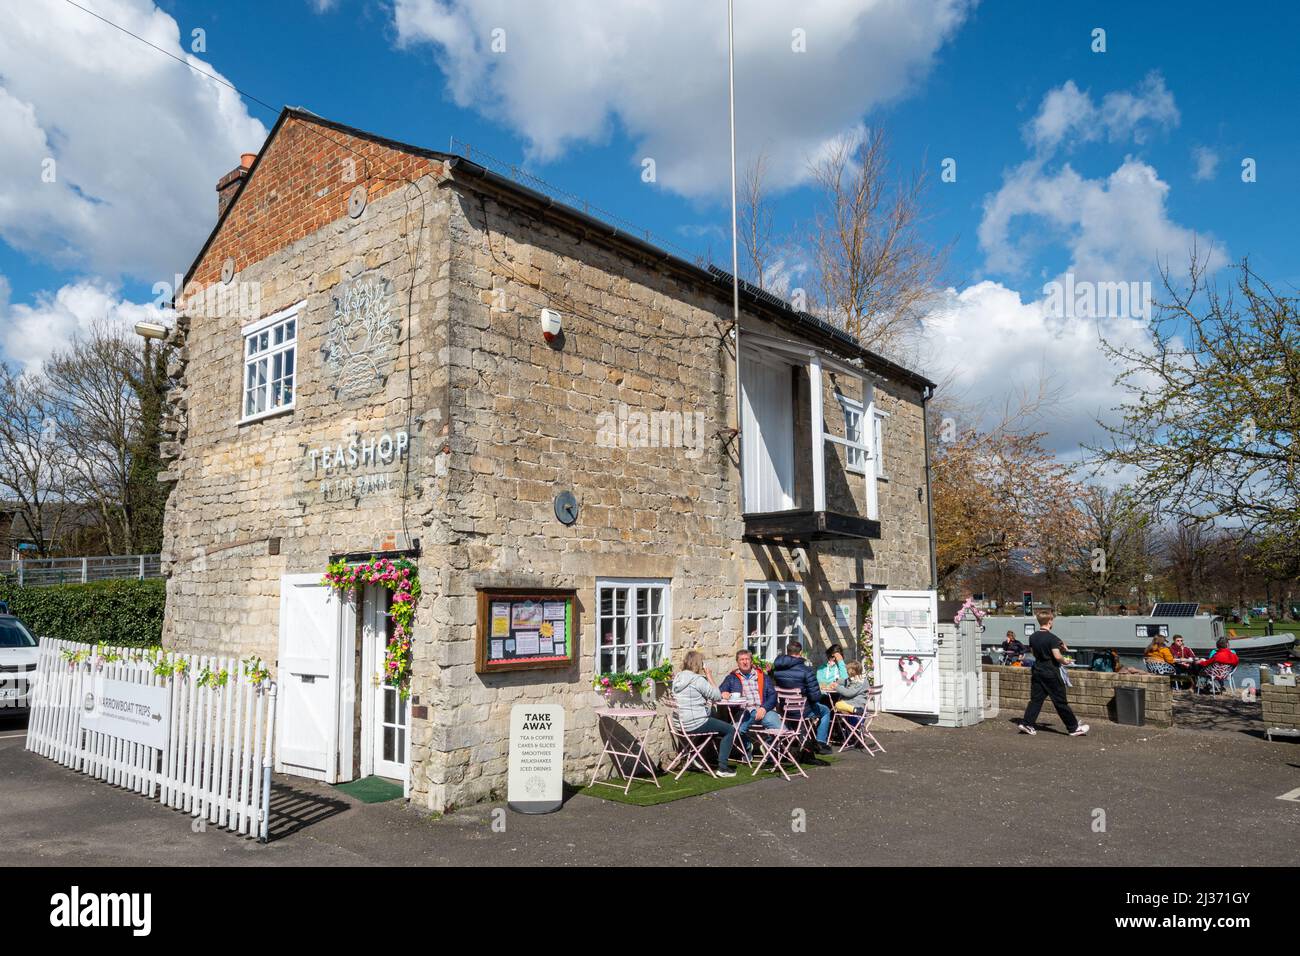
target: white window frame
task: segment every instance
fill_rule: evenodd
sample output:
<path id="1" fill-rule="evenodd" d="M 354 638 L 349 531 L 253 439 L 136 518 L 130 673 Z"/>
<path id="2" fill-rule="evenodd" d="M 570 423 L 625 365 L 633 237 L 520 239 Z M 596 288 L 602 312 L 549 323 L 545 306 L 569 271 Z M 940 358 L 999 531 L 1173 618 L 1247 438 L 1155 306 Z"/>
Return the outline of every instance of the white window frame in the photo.
<path id="1" fill-rule="evenodd" d="M 299 315 L 306 301 L 303 301 L 244 326 L 241 331 L 241 356 L 239 393 L 240 425 L 291 412 L 296 406 L 300 366 L 297 359 L 300 326 Z M 290 400 L 274 406 L 270 404 L 276 380 L 272 378 L 270 371 L 274 358 L 292 352 L 294 369 L 289 375 L 292 379 Z M 260 411 L 248 413 L 248 399 L 251 391 L 248 382 L 250 365 L 266 361 L 268 373 L 265 382 L 257 388 L 265 390 L 264 399 L 267 405 Z M 291 320 L 295 322 L 293 338 L 278 343 L 270 342 L 266 348 L 250 354 L 249 342 L 252 337 L 265 331 L 269 331 Z M 282 374 L 278 381 L 283 381 L 286 376 Z"/>
<path id="2" fill-rule="evenodd" d="M 664 660 L 672 660 L 672 596 L 671 579 L 643 578 L 598 578 L 595 587 L 596 632 L 595 637 L 595 673 L 636 672 L 655 667 Z M 660 592 L 660 616 L 662 620 L 662 650 L 659 660 L 651 660 L 645 669 L 636 665 L 638 650 L 642 645 L 651 643 L 640 639 L 641 617 L 635 612 L 638 589 L 656 590 Z M 613 645 L 623 649 L 613 651 L 613 666 L 607 669 L 602 665 L 605 647 L 602 641 L 605 619 L 602 598 L 607 589 L 627 589 L 624 618 L 627 623 L 627 645 Z M 619 653 L 624 656 L 620 664 Z"/>
<path id="3" fill-rule="evenodd" d="M 863 475 L 867 475 L 867 463 L 873 456 L 872 449 L 867 440 L 865 424 L 867 414 L 862 402 L 837 393 L 836 397 L 841 407 L 845 432 L 844 438 L 829 434 L 825 435 L 826 440 L 843 445 L 845 449 L 845 469 L 851 473 Z M 850 426 L 850 416 L 856 416 L 858 424 L 856 439 Z"/>
<path id="4" fill-rule="evenodd" d="M 804 643 L 804 606 L 802 585 L 797 582 L 769 581 L 746 581 L 745 586 L 742 625 L 744 647 L 750 648 L 757 656 L 769 661 L 785 651 L 791 639 Z M 782 636 L 778 631 L 778 617 L 777 594 L 795 593 L 796 622 L 795 629 L 784 636 L 786 647 L 778 647 L 778 641 Z M 751 637 L 749 623 L 751 593 L 759 595 L 760 604 L 754 611 L 759 614 L 770 613 L 770 625 L 766 634 L 760 634 L 757 638 Z M 770 608 L 766 613 L 761 604 L 764 598 L 771 601 Z"/>
<path id="5" fill-rule="evenodd" d="M 874 474 L 877 479 L 888 481 L 889 477 L 884 468 L 883 440 L 885 421 L 890 417 L 889 413 L 873 408 L 872 417 L 872 433 L 871 440 L 872 450 L 871 454 L 874 460 Z"/>

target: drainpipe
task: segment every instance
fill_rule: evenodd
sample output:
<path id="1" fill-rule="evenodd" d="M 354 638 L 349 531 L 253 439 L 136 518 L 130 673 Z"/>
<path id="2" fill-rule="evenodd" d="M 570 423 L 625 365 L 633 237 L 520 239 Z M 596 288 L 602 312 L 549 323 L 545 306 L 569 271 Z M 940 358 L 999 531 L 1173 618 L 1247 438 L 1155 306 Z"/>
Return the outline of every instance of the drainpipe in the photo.
<path id="1" fill-rule="evenodd" d="M 925 479 L 930 571 L 930 589 L 937 591 L 937 558 L 932 496 L 932 470 L 928 423 L 928 402 L 933 394 L 933 387 L 926 385 L 922 395 L 923 429 L 925 456 Z"/>

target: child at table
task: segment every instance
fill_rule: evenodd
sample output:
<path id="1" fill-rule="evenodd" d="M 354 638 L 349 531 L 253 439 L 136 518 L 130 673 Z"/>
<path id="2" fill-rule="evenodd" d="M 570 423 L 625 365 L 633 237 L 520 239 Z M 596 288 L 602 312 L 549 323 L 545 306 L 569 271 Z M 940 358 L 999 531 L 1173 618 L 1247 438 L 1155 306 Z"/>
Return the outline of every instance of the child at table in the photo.
<path id="1" fill-rule="evenodd" d="M 865 712 L 869 684 L 864 675 L 861 664 L 855 660 L 845 665 L 847 677 L 838 687 L 839 698 L 835 705 L 835 709 L 842 713 L 850 713 L 860 715 Z"/>

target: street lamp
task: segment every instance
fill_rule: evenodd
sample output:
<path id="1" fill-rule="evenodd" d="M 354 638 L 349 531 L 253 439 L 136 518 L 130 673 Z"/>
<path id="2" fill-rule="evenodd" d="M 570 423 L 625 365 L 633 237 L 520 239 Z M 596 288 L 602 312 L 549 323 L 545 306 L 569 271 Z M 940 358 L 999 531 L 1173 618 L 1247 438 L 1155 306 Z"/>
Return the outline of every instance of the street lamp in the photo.
<path id="1" fill-rule="evenodd" d="M 136 333 L 146 339 L 159 340 L 165 339 L 169 331 L 167 327 L 160 323 L 148 321 L 140 321 L 135 324 L 134 329 Z"/>

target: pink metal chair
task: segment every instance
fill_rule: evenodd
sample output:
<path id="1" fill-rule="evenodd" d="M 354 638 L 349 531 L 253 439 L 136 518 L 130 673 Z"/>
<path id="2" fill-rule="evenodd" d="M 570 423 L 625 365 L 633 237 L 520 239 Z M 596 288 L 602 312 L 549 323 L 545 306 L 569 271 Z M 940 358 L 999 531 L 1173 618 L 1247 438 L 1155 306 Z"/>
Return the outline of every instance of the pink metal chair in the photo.
<path id="1" fill-rule="evenodd" d="M 1225 689 L 1232 686 L 1232 675 L 1236 668 L 1231 665 L 1220 663 L 1214 663 L 1204 668 L 1198 676 L 1196 688 L 1198 692 L 1204 687 L 1213 695 L 1223 693 Z"/>
<path id="2" fill-rule="evenodd" d="M 845 713 L 837 710 L 833 711 L 830 732 L 830 739 L 834 739 L 838 728 L 842 738 L 838 752 L 842 752 L 851 745 L 859 746 L 870 756 L 886 752 L 883 747 L 870 731 L 870 725 L 879 711 L 879 704 L 882 687 L 874 686 L 867 691 L 868 701 L 862 713 Z"/>
<path id="3" fill-rule="evenodd" d="M 807 702 L 802 690 L 777 688 L 778 706 L 782 715 L 783 727 L 792 731 L 798 735 L 797 747 L 801 750 L 808 746 L 808 741 L 814 737 L 816 732 L 815 722 L 809 717 Z"/>
<path id="4" fill-rule="evenodd" d="M 769 762 L 771 772 L 779 772 L 787 781 L 792 778 L 785 765 L 791 764 L 799 775 L 807 777 L 795 754 L 796 748 L 808 735 L 799 729 L 810 723 L 805 716 L 806 703 L 801 692 L 795 692 L 788 701 L 782 701 L 782 726 L 776 729 L 759 726 L 753 732 L 762 752 L 761 759 L 751 769 L 751 774 L 756 775 Z"/>
<path id="5" fill-rule="evenodd" d="M 717 733 L 693 733 L 684 729 L 681 724 L 679 708 L 675 699 L 667 701 L 668 711 L 668 727 L 677 752 L 673 759 L 664 769 L 664 774 L 671 773 L 680 763 L 680 767 L 674 775 L 674 780 L 679 780 L 684 773 L 693 766 L 716 778 L 716 773 L 704 754 L 704 749 L 712 742 L 717 742 Z"/>

